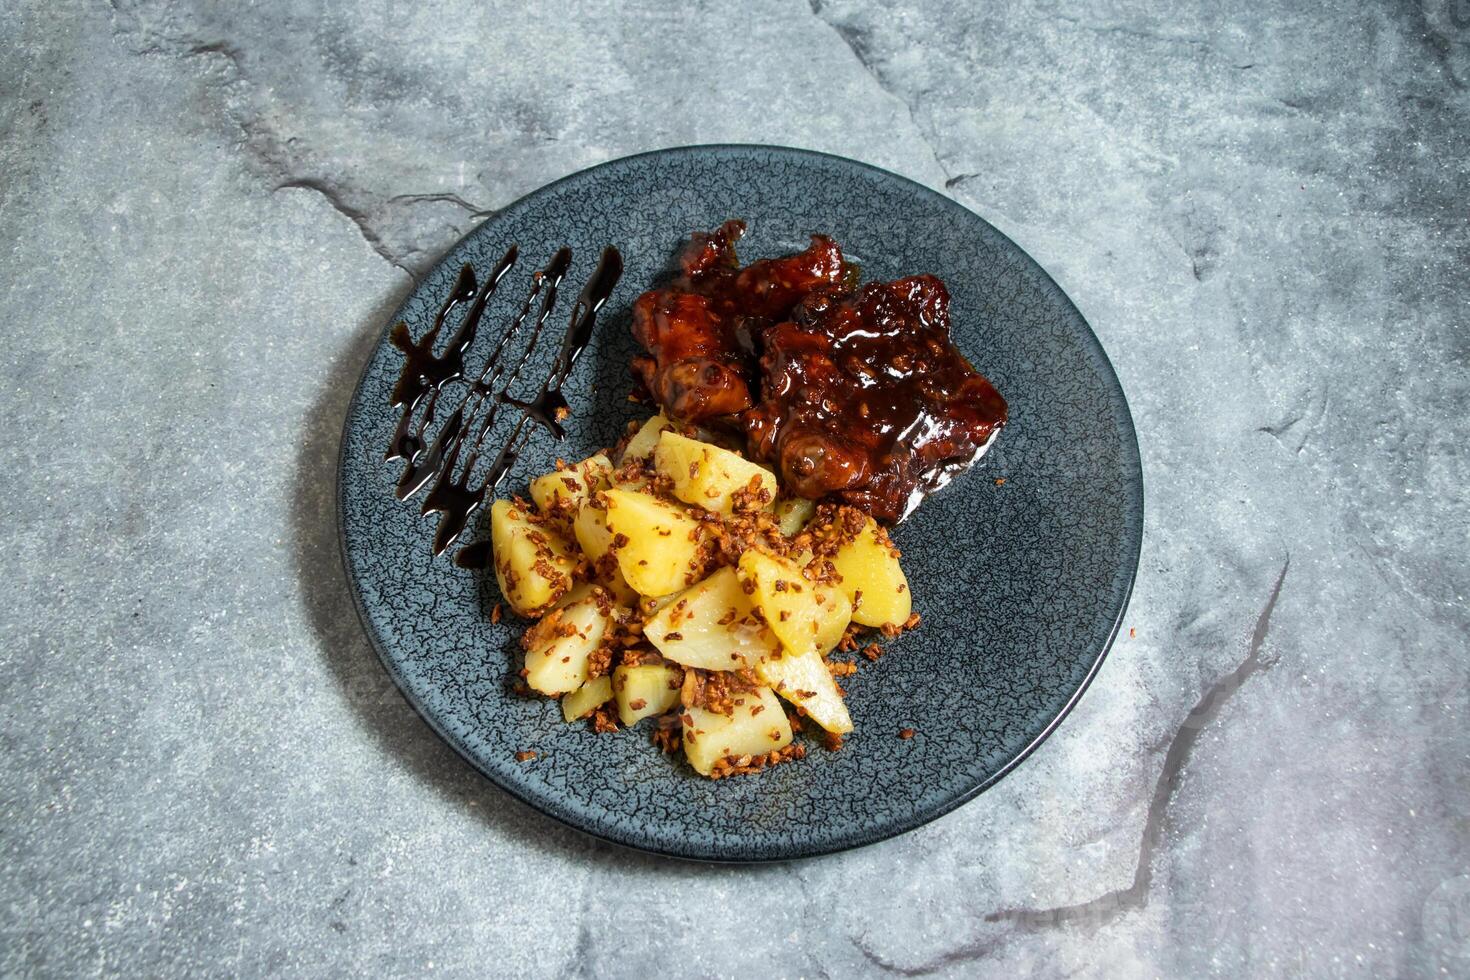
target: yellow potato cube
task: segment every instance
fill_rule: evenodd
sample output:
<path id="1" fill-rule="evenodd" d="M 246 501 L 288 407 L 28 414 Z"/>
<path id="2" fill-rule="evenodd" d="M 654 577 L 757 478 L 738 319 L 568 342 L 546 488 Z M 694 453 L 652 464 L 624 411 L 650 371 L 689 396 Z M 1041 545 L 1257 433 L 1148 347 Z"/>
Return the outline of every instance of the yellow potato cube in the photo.
<path id="1" fill-rule="evenodd" d="M 801 566 L 789 559 L 750 548 L 742 555 L 739 564 L 739 578 L 752 589 L 752 599 L 763 614 L 768 625 L 787 651 L 800 655 L 811 652 L 821 657 L 834 648 L 841 639 L 851 618 L 851 603 L 841 589 L 812 583 L 803 574 Z"/>
<path id="2" fill-rule="evenodd" d="M 821 656 L 809 651 L 799 655 L 787 652 L 782 655 L 762 661 L 755 668 L 757 676 L 785 699 L 801 707 L 815 722 L 828 731 L 840 735 L 851 731 L 853 726 L 849 712 L 833 678 Z"/>
<path id="3" fill-rule="evenodd" d="M 636 665 L 616 667 L 612 676 L 612 688 L 615 694 L 620 722 L 626 726 L 631 726 L 644 718 L 662 714 L 679 703 L 682 672 L 676 667 L 663 663 L 644 663 Z"/>
<path id="4" fill-rule="evenodd" d="M 853 603 L 852 620 L 864 626 L 877 627 L 887 624 L 902 624 L 909 619 L 912 609 L 912 598 L 907 581 L 892 543 L 870 517 L 864 528 L 854 540 L 840 547 L 832 561 L 841 579 L 840 587 Z"/>
<path id="5" fill-rule="evenodd" d="M 575 691 L 588 681 L 588 658 L 602 642 L 610 621 L 611 607 L 600 596 L 590 595 L 585 598 L 550 612 L 528 630 L 521 641 L 525 651 L 526 681 L 531 688 L 543 694 L 558 695 Z"/>
<path id="6" fill-rule="evenodd" d="M 540 513 L 549 516 L 563 517 L 568 520 L 575 516 L 589 494 L 606 486 L 612 467 L 606 456 L 597 454 L 578 464 L 546 474 L 531 482 L 529 491 Z"/>
<path id="7" fill-rule="evenodd" d="M 613 698 L 613 678 L 607 675 L 603 675 L 589 680 L 576 690 L 564 696 L 561 701 L 564 718 L 569 723 L 591 714 L 594 710 Z"/>
<path id="8" fill-rule="evenodd" d="M 792 741 L 792 730 L 775 694 L 769 688 L 760 688 L 754 691 L 734 695 L 734 711 L 729 716 L 694 707 L 686 710 L 683 728 L 683 745 L 687 759 L 696 771 L 708 776 L 717 761 L 732 756 L 737 757 L 763 755 L 785 747 Z"/>
<path id="9" fill-rule="evenodd" d="M 625 581 L 642 596 L 662 596 L 689 586 L 699 552 L 698 523 L 679 507 L 641 492 L 615 488 L 602 493 L 607 509 L 606 523 L 614 538 L 614 551 Z"/>
<path id="10" fill-rule="evenodd" d="M 660 433 L 670 426 L 670 422 L 662 412 L 645 421 L 624 449 L 620 462 L 625 463 L 631 460 L 646 458 L 653 454 L 659 440 Z"/>
<path id="11" fill-rule="evenodd" d="M 612 596 L 615 602 L 622 606 L 630 608 L 636 607 L 640 599 L 638 593 L 632 589 L 623 576 L 620 568 L 614 564 L 604 576 L 600 570 L 595 570 L 598 583 L 607 589 Z"/>
<path id="12" fill-rule="evenodd" d="M 605 505 L 599 501 L 597 495 L 592 495 L 579 510 L 573 522 L 573 533 L 582 552 L 589 560 L 595 563 L 610 550 L 613 536 L 607 525 L 607 515 Z"/>
<path id="13" fill-rule="evenodd" d="M 774 507 L 774 513 L 779 523 L 781 532 L 785 537 L 792 537 L 799 533 L 811 518 L 815 510 L 815 502 L 802 498 L 784 498 L 777 501 Z"/>
<path id="14" fill-rule="evenodd" d="M 601 582 L 584 582 L 577 584 L 553 604 L 553 609 L 562 608 L 594 595 L 600 592 L 608 597 L 615 608 L 614 613 L 627 610 L 637 603 L 637 595 L 629 592 L 632 601 L 626 601 L 613 589 Z"/>
<path id="15" fill-rule="evenodd" d="M 663 605 L 645 624 L 643 634 L 666 659 L 688 666 L 712 670 L 731 670 L 749 667 L 763 657 L 779 652 L 780 645 L 772 631 L 759 619 L 734 570 L 726 566 Z"/>
<path id="16" fill-rule="evenodd" d="M 728 450 L 665 430 L 661 433 L 654 455 L 655 467 L 673 481 L 673 494 L 681 500 L 715 513 L 730 514 L 733 510 L 733 495 L 754 485 L 762 506 L 768 506 L 775 498 L 777 487 L 776 478 L 770 471 Z"/>
<path id="17" fill-rule="evenodd" d="M 552 609 L 560 609 L 581 601 L 592 595 L 597 586 L 591 583 L 578 583 L 565 593 L 553 604 Z"/>
<path id="18" fill-rule="evenodd" d="M 638 595 L 627 582 L 615 561 L 603 562 L 603 558 L 611 548 L 614 534 L 607 526 L 605 506 L 599 501 L 597 493 L 593 493 L 586 498 L 572 523 L 572 531 L 583 554 L 589 559 L 594 578 L 611 592 L 618 603 L 630 607 L 638 605 Z"/>
<path id="19" fill-rule="evenodd" d="M 491 508 L 491 537 L 496 578 L 502 593 L 514 611 L 523 616 L 537 615 L 570 589 L 576 561 L 571 547 L 551 528 L 532 524 L 523 510 L 511 501 L 497 500 Z"/>

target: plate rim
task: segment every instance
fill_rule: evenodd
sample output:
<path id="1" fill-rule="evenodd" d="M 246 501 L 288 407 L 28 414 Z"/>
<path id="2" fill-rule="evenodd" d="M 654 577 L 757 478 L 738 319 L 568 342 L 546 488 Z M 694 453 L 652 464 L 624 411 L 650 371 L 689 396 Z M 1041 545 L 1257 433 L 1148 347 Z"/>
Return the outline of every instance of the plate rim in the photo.
<path id="1" fill-rule="evenodd" d="M 1057 729 L 1089 689 L 1111 651 L 1129 607 L 1141 559 L 1144 534 L 1145 494 L 1141 454 L 1132 412 L 1115 366 L 1086 317 L 1041 264 L 997 227 L 950 196 L 910 178 L 867 162 L 827 152 L 775 144 L 743 143 L 709 143 L 659 148 L 603 161 L 535 187 L 466 232 L 434 264 L 433 269 L 471 237 L 539 195 L 595 171 L 626 165 L 645 158 L 703 154 L 738 155 L 760 152 L 823 159 L 870 172 L 909 187 L 982 224 L 1033 267 L 1044 289 L 1073 312 L 1086 331 L 1082 339 L 1103 371 L 1107 398 L 1118 420 L 1123 467 L 1134 472 L 1128 486 L 1136 490 L 1136 498 L 1128 501 L 1124 517 L 1124 531 L 1131 531 L 1136 545 L 1123 556 L 1127 567 L 1121 602 L 1105 639 L 1073 694 L 1032 740 L 988 778 L 933 807 L 873 831 L 861 831 L 815 847 L 795 846 L 790 853 L 736 857 L 719 853 L 717 848 L 691 847 L 683 851 L 635 839 L 629 834 L 580 825 L 481 765 L 462 740 L 444 728 L 418 700 L 391 659 L 367 611 L 348 550 L 344 495 L 349 431 L 358 415 L 372 361 L 394 324 L 399 321 L 423 281 L 420 277 L 384 324 L 363 365 L 343 420 L 333 489 L 339 553 L 359 621 L 377 657 L 404 698 L 429 728 L 490 784 L 537 813 L 579 833 L 631 850 L 677 860 L 709 864 L 752 865 L 809 859 L 865 847 L 903 835 L 953 812 L 993 787 L 1028 759 Z"/>

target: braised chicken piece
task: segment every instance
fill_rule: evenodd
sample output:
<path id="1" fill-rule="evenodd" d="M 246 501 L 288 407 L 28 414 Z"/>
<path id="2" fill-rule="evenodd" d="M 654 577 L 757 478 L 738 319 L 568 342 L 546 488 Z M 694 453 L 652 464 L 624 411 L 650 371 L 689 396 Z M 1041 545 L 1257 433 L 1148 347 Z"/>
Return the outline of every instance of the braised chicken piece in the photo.
<path id="1" fill-rule="evenodd" d="M 696 234 L 680 255 L 678 276 L 666 286 L 645 292 L 634 302 L 632 331 L 649 355 L 634 359 L 633 371 L 668 413 L 684 421 L 697 422 L 735 415 L 751 407 L 756 353 L 752 339 L 769 325 L 786 317 L 794 305 L 814 289 L 839 283 L 845 272 L 841 250 L 831 239 L 814 234 L 809 248 L 795 255 L 757 261 L 741 269 L 733 246 L 746 229 L 743 221 L 728 221 L 714 232 Z"/>
<path id="2" fill-rule="evenodd" d="M 839 498 L 891 523 L 902 519 L 928 494 L 979 459 L 1007 418 L 1007 402 L 949 341 L 949 294 L 940 279 L 926 274 L 856 288 L 856 273 L 832 238 L 814 234 L 806 251 L 741 267 L 734 252 L 745 222 L 729 221 L 713 232 L 695 234 L 680 254 L 678 275 L 666 286 L 643 293 L 634 304 L 632 333 L 649 353 L 633 360 L 634 372 L 671 417 L 745 432 L 750 456 L 778 468 L 784 487 L 807 499 Z"/>
<path id="3" fill-rule="evenodd" d="M 928 494 L 979 458 L 1007 419 L 1007 402 L 949 341 L 948 292 L 938 277 L 921 274 L 886 283 L 870 283 L 851 293 L 831 288 L 813 293 L 796 307 L 791 318 L 762 332 L 761 402 L 743 416 L 752 455 L 778 467 L 784 487 L 812 500 L 832 495 L 891 523 L 902 519 Z"/>

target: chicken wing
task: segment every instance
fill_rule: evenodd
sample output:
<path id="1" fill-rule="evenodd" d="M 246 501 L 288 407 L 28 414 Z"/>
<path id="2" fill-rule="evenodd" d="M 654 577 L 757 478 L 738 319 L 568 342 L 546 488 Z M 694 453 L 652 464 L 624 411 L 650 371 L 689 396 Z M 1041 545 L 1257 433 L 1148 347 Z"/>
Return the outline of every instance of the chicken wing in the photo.
<path id="1" fill-rule="evenodd" d="M 1007 402 L 949 341 L 948 291 L 937 277 L 922 275 L 866 285 L 855 292 L 826 291 L 813 294 L 795 309 L 792 319 L 770 327 L 763 334 L 761 403 L 743 416 L 752 455 L 778 466 L 785 486 L 809 500 L 834 495 L 890 523 L 902 519 L 928 494 L 979 458 L 1007 419 Z"/>
<path id="2" fill-rule="evenodd" d="M 713 232 L 695 234 L 679 258 L 680 273 L 668 286 L 643 293 L 634 303 L 632 331 L 649 356 L 634 359 L 633 371 L 669 414 L 686 421 L 697 422 L 735 415 L 751 407 L 756 354 L 753 338 L 770 324 L 786 317 L 794 305 L 814 289 L 838 283 L 846 273 L 841 250 L 831 239 L 814 234 L 809 248 L 796 254 L 739 266 L 734 246 L 746 228 L 742 221 L 729 221 Z"/>

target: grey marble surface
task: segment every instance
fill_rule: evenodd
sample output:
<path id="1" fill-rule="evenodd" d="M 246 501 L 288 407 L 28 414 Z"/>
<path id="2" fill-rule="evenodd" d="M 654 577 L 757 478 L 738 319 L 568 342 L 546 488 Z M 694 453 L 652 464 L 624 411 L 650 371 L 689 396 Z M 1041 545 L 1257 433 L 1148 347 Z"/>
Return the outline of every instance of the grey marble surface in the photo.
<path id="1" fill-rule="evenodd" d="M 1470 970 L 1470 759 L 1467 362 L 1470 340 L 1470 8 L 1461 0 L 1377 4 L 1264 1 L 1243 16 L 1204 3 L 594 3 L 529 8 L 519 3 L 77 3 L 0 3 L 0 313 L 4 337 L 0 643 L 0 972 L 8 974 L 344 974 L 687 975 L 1466 976 Z M 490 788 L 436 740 L 386 681 L 355 619 L 335 551 L 332 475 L 344 406 L 370 343 L 415 276 L 485 212 L 576 168 L 653 147 L 712 141 L 774 142 L 852 155 L 941 188 L 1000 227 L 1051 271 L 1088 317 L 1116 363 L 1138 422 L 1149 495 L 1143 563 L 1123 635 L 1093 688 L 1058 734 L 992 793 L 916 833 L 860 851 L 782 867 L 713 868 L 642 858 L 563 830 Z"/>

